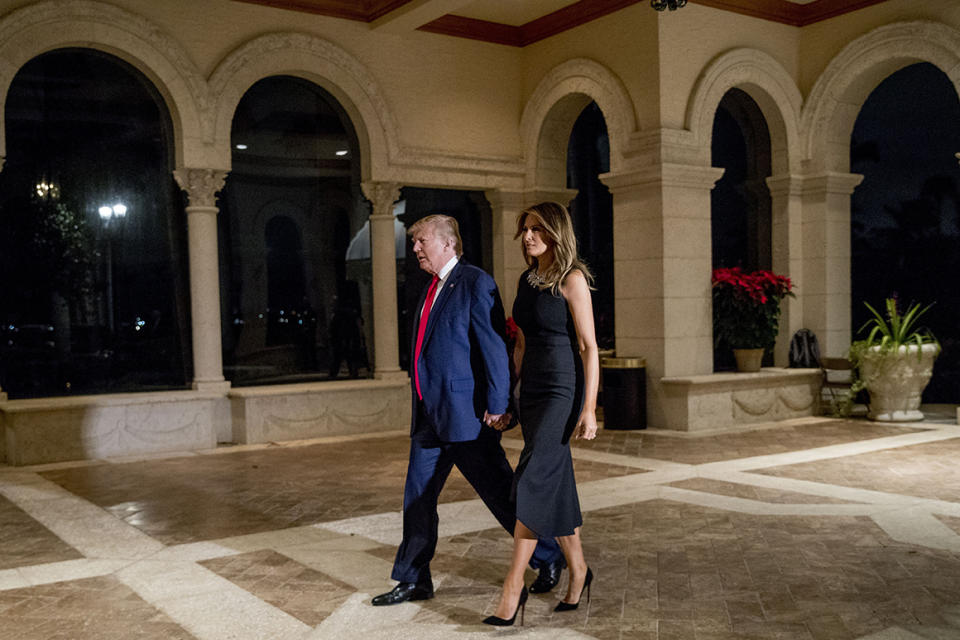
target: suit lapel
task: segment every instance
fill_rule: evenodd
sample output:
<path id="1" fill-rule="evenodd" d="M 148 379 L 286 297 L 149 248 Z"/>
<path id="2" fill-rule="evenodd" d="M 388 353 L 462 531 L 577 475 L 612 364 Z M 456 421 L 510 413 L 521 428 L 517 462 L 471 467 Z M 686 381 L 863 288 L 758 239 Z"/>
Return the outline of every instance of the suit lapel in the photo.
<path id="1" fill-rule="evenodd" d="M 427 325 L 424 336 L 422 349 L 425 349 L 433 330 L 447 302 L 454 293 L 460 279 L 462 262 L 458 261 L 451 273 L 438 294 L 434 302 L 429 316 Z"/>

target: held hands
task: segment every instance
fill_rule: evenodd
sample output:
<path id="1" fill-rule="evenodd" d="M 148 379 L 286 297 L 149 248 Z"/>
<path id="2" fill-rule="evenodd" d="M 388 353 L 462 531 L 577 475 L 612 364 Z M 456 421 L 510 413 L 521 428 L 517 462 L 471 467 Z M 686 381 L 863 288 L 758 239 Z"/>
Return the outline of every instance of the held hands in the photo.
<path id="1" fill-rule="evenodd" d="M 580 439 L 591 440 L 596 437 L 598 429 L 595 412 L 593 411 L 583 411 L 580 416 L 576 427 L 573 433 L 574 439 Z"/>
<path id="2" fill-rule="evenodd" d="M 490 414 L 489 412 L 485 412 L 484 417 L 484 422 L 486 425 L 499 431 L 503 431 L 510 428 L 512 419 L 512 414 L 508 412 L 501 414 Z"/>

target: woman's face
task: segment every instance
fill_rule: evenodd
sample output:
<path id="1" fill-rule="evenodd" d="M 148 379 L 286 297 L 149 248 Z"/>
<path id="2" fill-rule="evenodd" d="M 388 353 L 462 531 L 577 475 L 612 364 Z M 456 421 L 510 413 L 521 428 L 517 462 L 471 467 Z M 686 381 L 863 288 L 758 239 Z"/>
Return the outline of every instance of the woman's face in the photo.
<path id="1" fill-rule="evenodd" d="M 536 214 L 530 213 L 524 218 L 521 235 L 521 239 L 527 255 L 534 258 L 539 258 L 552 249 L 552 242 L 543 226 L 542 220 Z"/>

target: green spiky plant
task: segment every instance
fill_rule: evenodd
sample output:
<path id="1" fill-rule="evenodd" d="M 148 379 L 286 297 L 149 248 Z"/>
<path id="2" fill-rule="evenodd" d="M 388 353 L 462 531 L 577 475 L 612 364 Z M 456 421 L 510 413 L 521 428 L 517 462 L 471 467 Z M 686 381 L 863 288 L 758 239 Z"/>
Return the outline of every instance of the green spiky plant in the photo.
<path id="1" fill-rule="evenodd" d="M 869 328 L 869 332 L 865 339 L 854 341 L 849 349 L 848 358 L 853 368 L 849 393 L 836 403 L 835 413 L 841 416 L 849 416 L 857 394 L 867 387 L 868 381 L 862 377 L 862 363 L 869 349 L 876 348 L 882 356 L 897 353 L 901 346 L 916 345 L 918 362 L 922 357 L 921 347 L 925 344 L 935 344 L 939 353 L 940 343 L 929 329 L 917 326 L 917 322 L 935 303 L 923 306 L 919 303 L 911 303 L 902 314 L 898 310 L 896 298 L 886 298 L 885 303 L 886 317 L 867 302 L 863 303 L 873 315 L 859 328 L 857 333 L 861 334 Z"/>

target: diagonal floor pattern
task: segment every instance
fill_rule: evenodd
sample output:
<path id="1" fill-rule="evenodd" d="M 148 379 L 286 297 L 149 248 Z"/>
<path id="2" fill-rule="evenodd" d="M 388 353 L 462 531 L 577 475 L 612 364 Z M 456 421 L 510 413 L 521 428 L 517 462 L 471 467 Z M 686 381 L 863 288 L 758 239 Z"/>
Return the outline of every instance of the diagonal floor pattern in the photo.
<path id="1" fill-rule="evenodd" d="M 702 435 L 659 431 L 604 431 L 595 442 L 577 443 L 573 450 L 584 515 L 583 546 L 596 576 L 591 600 L 570 614 L 552 612 L 561 592 L 530 598 L 523 628 L 496 631 L 479 623 L 493 611 L 510 554 L 510 541 L 456 471 L 441 496 L 441 539 L 433 566 L 437 595 L 433 600 L 385 608 L 370 607 L 370 596 L 390 588 L 390 566 L 400 534 L 400 507 L 408 441 L 404 432 L 258 446 L 241 446 L 144 460 L 102 460 L 0 470 L 0 640 L 172 638 L 211 640 L 350 638 L 573 638 L 673 640 L 960 638 L 960 428 L 952 421 L 884 425 L 858 420 L 811 418 Z M 513 464 L 523 444 L 516 429 L 503 439 Z"/>

